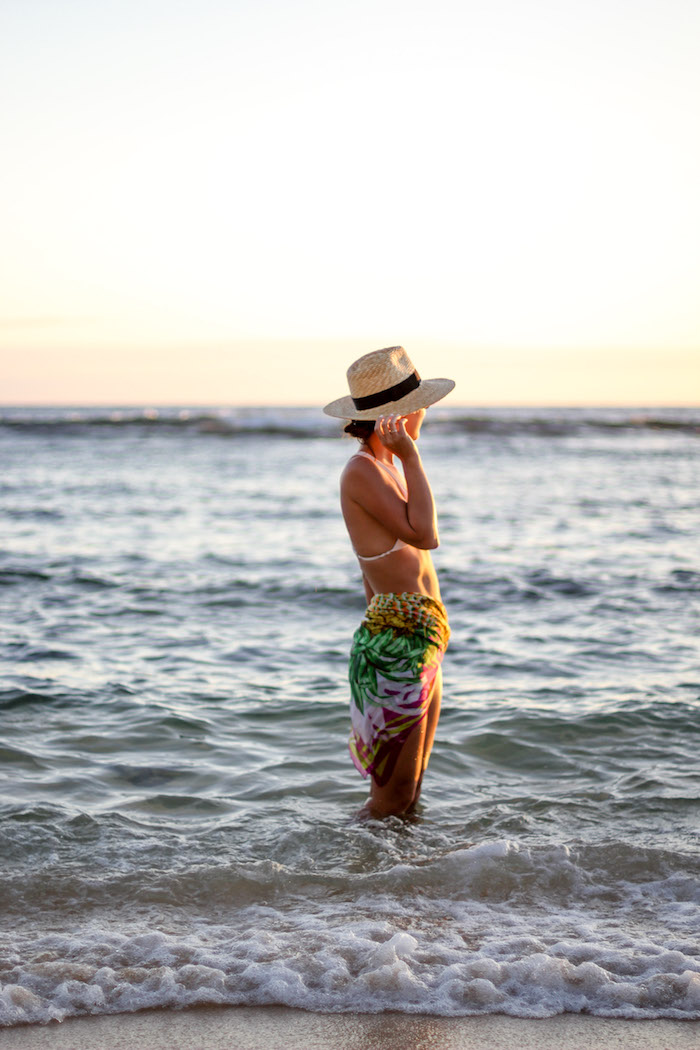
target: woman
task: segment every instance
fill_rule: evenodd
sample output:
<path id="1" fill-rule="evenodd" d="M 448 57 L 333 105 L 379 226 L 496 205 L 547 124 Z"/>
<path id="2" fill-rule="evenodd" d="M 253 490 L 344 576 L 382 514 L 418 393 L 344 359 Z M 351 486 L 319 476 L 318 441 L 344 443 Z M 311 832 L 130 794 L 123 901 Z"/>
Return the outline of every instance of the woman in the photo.
<path id="1" fill-rule="evenodd" d="M 440 665 L 450 634 L 430 551 L 439 545 L 434 499 L 416 445 L 426 408 L 451 392 L 455 382 L 445 379 L 421 380 L 403 347 L 392 347 L 367 354 L 351 365 L 347 375 L 351 395 L 326 405 L 324 413 L 352 421 L 345 430 L 361 440 L 361 450 L 350 458 L 341 477 L 341 504 L 345 523 L 362 571 L 368 609 L 354 637 L 350 660 L 352 730 L 349 745 L 353 761 L 364 777 L 371 776 L 371 794 L 363 812 L 376 817 L 405 814 L 415 806 L 432 746 L 440 709 L 442 679 Z M 402 462 L 404 479 L 394 467 L 394 455 Z"/>

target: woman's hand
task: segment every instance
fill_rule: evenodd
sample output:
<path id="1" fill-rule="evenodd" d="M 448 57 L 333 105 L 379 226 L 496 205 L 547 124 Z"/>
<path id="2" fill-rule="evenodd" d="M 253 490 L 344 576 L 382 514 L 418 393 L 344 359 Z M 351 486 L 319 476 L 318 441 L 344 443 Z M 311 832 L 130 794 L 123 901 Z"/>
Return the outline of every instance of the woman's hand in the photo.
<path id="1" fill-rule="evenodd" d="M 411 456 L 412 453 L 417 452 L 417 447 L 413 439 L 406 431 L 406 417 L 396 414 L 380 417 L 375 424 L 375 429 L 383 445 L 393 454 L 397 455 L 402 461 Z"/>

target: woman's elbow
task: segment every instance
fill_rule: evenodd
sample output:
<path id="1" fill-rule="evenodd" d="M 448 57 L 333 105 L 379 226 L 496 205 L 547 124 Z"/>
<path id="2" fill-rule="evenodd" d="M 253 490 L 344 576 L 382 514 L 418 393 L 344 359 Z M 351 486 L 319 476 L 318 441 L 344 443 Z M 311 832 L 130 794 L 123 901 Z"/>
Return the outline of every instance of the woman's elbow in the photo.
<path id="1" fill-rule="evenodd" d="M 436 549 L 439 545 L 439 538 L 438 533 L 434 532 L 427 535 L 416 538 L 413 542 L 412 545 L 420 549 L 429 550 Z"/>
<path id="2" fill-rule="evenodd" d="M 439 534 L 437 526 L 435 522 L 423 528 L 410 527 L 407 531 L 401 538 L 412 546 L 419 549 L 430 550 L 437 548 L 439 545 Z"/>

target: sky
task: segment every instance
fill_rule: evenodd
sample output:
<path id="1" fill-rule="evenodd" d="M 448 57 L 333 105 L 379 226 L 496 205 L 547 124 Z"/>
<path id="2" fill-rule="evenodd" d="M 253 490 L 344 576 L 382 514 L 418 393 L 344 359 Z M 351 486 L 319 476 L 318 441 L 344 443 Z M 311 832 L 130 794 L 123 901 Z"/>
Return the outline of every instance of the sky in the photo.
<path id="1" fill-rule="evenodd" d="M 346 393 L 345 370 L 354 357 L 382 346 L 403 343 L 422 375 L 455 377 L 454 401 L 467 404 L 700 404 L 700 5 L 694 0 L 429 0 L 180 0 L 3 0 L 0 10 L 0 140 L 3 144 L 0 213 L 0 403 L 323 403 Z"/>

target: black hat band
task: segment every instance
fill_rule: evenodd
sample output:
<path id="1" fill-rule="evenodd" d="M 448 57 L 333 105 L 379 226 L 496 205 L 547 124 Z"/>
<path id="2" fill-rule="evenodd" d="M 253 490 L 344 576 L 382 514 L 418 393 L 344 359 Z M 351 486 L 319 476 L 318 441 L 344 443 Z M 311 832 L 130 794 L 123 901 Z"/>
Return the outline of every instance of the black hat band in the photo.
<path id="1" fill-rule="evenodd" d="M 359 411 L 370 410 L 385 404 L 399 400 L 420 386 L 420 376 L 416 370 L 411 375 L 399 383 L 385 390 L 364 397 L 352 398 L 355 408 Z"/>

